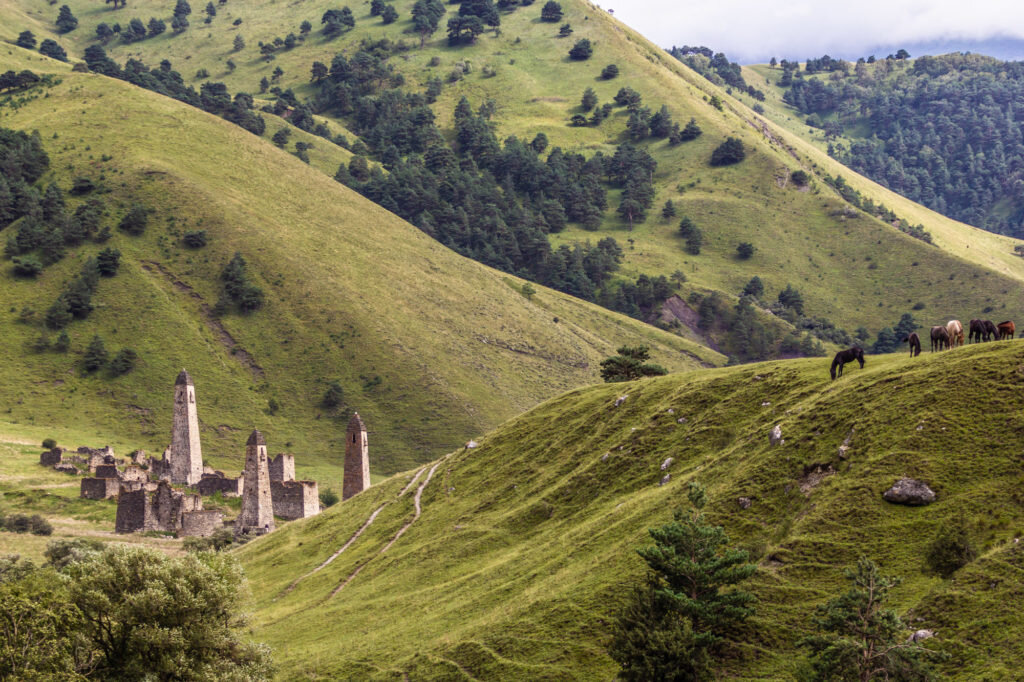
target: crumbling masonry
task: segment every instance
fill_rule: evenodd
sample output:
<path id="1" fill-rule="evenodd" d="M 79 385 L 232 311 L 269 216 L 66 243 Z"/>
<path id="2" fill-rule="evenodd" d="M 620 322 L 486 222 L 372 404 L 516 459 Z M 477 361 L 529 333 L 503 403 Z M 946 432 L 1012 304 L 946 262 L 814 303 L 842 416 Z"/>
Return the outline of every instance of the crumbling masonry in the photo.
<path id="1" fill-rule="evenodd" d="M 235 523 L 235 535 L 246 533 L 261 534 L 274 530 L 274 523 L 266 442 L 259 430 L 253 430 L 246 444 L 246 455 L 241 513 Z"/>
<path id="2" fill-rule="evenodd" d="M 370 478 L 368 458 L 368 445 L 366 427 L 356 411 L 351 418 L 348 424 L 346 436 L 346 447 L 344 467 L 343 493 L 342 498 L 346 500 L 370 487 Z"/>

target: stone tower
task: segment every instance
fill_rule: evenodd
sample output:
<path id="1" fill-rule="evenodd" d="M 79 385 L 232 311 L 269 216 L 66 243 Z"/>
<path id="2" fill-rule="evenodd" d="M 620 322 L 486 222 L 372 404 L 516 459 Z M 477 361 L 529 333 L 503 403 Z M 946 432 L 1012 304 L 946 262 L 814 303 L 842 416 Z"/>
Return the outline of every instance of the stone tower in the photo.
<path id="1" fill-rule="evenodd" d="M 266 441 L 258 430 L 254 430 L 247 441 L 241 513 L 235 523 L 235 534 L 250 532 L 261 534 L 274 530 L 274 522 Z"/>
<path id="2" fill-rule="evenodd" d="M 182 369 L 175 382 L 172 436 L 168 458 L 170 466 L 171 483 L 193 485 L 198 484 L 203 472 L 203 467 L 194 383 L 186 370 Z"/>
<path id="3" fill-rule="evenodd" d="M 354 413 L 349 422 L 347 427 L 344 469 L 343 494 L 342 499 L 348 499 L 370 487 L 370 478 L 368 458 L 368 445 L 366 428 L 358 413 Z"/>

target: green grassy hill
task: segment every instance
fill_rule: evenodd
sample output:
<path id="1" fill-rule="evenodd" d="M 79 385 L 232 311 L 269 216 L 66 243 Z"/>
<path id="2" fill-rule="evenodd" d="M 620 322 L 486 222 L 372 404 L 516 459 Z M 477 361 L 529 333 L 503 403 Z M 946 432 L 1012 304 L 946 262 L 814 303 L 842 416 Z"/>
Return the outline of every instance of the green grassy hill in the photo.
<path id="1" fill-rule="evenodd" d="M 845 588 L 841 570 L 865 554 L 905 581 L 894 593 L 894 605 L 913 627 L 937 630 L 936 645 L 953 656 L 941 671 L 948 679 L 1010 679 L 1024 651 L 1016 613 L 1024 603 L 1017 577 L 1024 566 L 1019 540 L 1024 531 L 1019 453 L 1012 445 L 1024 430 L 1021 393 L 1024 353 L 1019 342 L 977 345 L 913 359 L 900 354 L 876 357 L 831 383 L 825 359 L 770 362 L 576 390 L 541 405 L 483 438 L 478 449 L 456 451 L 432 464 L 396 476 L 310 520 L 298 522 L 238 550 L 255 590 L 255 635 L 273 645 L 283 679 L 609 679 L 617 669 L 604 650 L 611 618 L 643 564 L 633 550 L 647 542 L 645 529 L 669 520 L 673 508 L 686 504 L 687 481 L 701 481 L 711 493 L 711 515 L 760 565 L 750 584 L 758 598 L 757 613 L 719 669 L 720 678 L 792 680 L 801 655 L 795 642 L 806 633 L 815 607 Z M 925 572 L 924 551 L 941 522 L 963 514 L 982 555 L 947 581 Z M 883 501 L 882 492 L 904 475 L 924 479 L 937 493 L 937 502 L 925 507 L 896 506 Z M 785 444 L 770 446 L 769 429 L 780 424 Z M 748 510 L 738 506 L 739 496 L 753 500 Z"/>
<path id="2" fill-rule="evenodd" d="M 665 103 L 678 123 L 694 117 L 706 133 L 693 142 L 672 148 L 663 141 L 643 143 L 658 161 L 656 208 L 670 198 L 705 231 L 706 243 L 700 256 L 686 255 L 674 222 L 653 217 L 631 232 L 610 210 L 598 234 L 572 228 L 551 238 L 556 243 L 610 235 L 630 243 L 622 275 L 686 273 L 691 290 L 717 289 L 735 295 L 754 274 L 766 282 L 766 300 L 790 283 L 802 290 L 809 314 L 827 318 L 851 331 L 863 325 L 873 333 L 920 303 L 917 318 L 927 324 L 989 315 L 1003 319 L 1021 316 L 1024 266 L 1013 253 L 1014 241 L 961 225 L 902 199 L 849 172 L 800 139 L 762 119 L 599 8 L 581 0 L 562 2 L 573 36 L 557 38 L 558 24 L 539 22 L 539 4 L 502 14 L 501 35 L 484 34 L 473 47 L 448 48 L 443 28 L 420 50 L 416 36 L 409 34 L 411 0 L 396 1 L 400 19 L 390 26 L 369 15 L 368 2 L 353 5 L 357 27 L 337 38 L 325 39 L 320 32 L 320 15 L 333 4 L 318 0 L 294 7 L 262 1 L 219 5 L 217 16 L 205 25 L 197 3 L 188 30 L 176 37 L 169 33 L 127 45 L 112 41 L 106 48 L 120 62 L 132 55 L 153 66 L 165 57 L 196 87 L 205 79 L 193 77 L 201 68 L 233 90 L 257 91 L 259 80 L 282 68 L 278 86 L 294 88 L 300 98 L 312 95 L 308 74 L 314 60 L 328 64 L 337 52 L 352 53 L 362 38 L 404 40 L 414 48 L 390 59 L 411 90 L 421 90 L 431 76 L 446 79 L 456 62 L 469 62 L 473 70 L 456 83 L 446 83 L 434 110 L 442 127 L 450 131 L 453 106 L 464 94 L 476 105 L 491 97 L 497 102 L 498 139 L 513 134 L 528 139 L 543 131 L 554 145 L 591 154 L 627 140 L 622 109 L 597 128 L 568 126 L 584 88 L 592 86 L 603 103 L 625 84 L 639 91 L 652 110 Z M 843 175 L 865 195 L 884 202 L 912 224 L 924 223 L 939 249 L 914 240 L 886 224 L 858 213 L 848 216 L 844 202 L 819 180 L 803 193 L 786 180 L 798 168 Z M 59 39 L 75 54 L 94 42 L 95 25 L 155 16 L 169 19 L 171 5 L 143 0 L 120 10 L 76 0 L 69 3 L 80 20 L 79 28 Z M 709 153 L 729 135 L 743 139 L 752 153 L 738 167 L 709 168 Z M 272 61 L 261 60 L 258 44 L 295 33 L 306 19 L 314 30 L 292 50 L 279 50 Z M 573 63 L 566 54 L 573 41 L 585 37 L 595 42 L 593 58 Z M 751 260 L 737 260 L 735 248 L 740 241 L 751 241 L 759 250 Z M 608 82 L 597 77 L 605 63 L 618 63 L 622 75 Z M 30 15 L 41 23 L 56 10 L 38 2 Z M 235 34 L 242 34 L 247 47 L 234 53 L 232 45 Z M 708 102 L 713 94 L 726 102 L 721 112 Z M 238 66 L 232 71 L 225 65 L 229 58 Z"/>
<path id="3" fill-rule="evenodd" d="M 42 185 L 54 180 L 67 191 L 75 177 L 89 177 L 108 191 L 93 193 L 105 202 L 113 246 L 124 254 L 120 275 L 100 282 L 92 316 L 70 324 L 71 353 L 33 353 L 27 346 L 45 331 L 40 319 L 65 284 L 101 246 L 88 244 L 75 248 L 36 280 L 15 278 L 8 262 L 0 272 L 0 301 L 5 339 L 0 355 L 1 421 L 14 425 L 94 430 L 120 449 L 139 447 L 161 452 L 169 437 L 172 384 L 180 367 L 187 367 L 196 381 L 207 458 L 216 466 L 239 468 L 245 435 L 256 425 L 266 433 L 272 451 L 296 452 L 301 473 L 328 482 L 340 480 L 341 441 L 348 410 L 359 410 L 369 425 L 374 472 L 390 473 L 431 458 L 558 392 L 598 380 L 598 363 L 620 344 L 650 344 L 656 361 L 676 369 L 724 362 L 714 351 L 570 297 L 542 289 L 530 299 L 521 294 L 521 281 L 464 259 L 289 154 L 217 118 L 164 97 L 104 77 L 80 73 L 12 48 L 0 67 L 59 73 L 60 85 L 36 90 L 32 101 L 0 108 L 0 127 L 39 131 L 52 163 Z M 220 292 L 219 273 L 236 250 L 247 259 L 253 280 L 266 292 L 266 307 L 250 316 L 210 314 Z M 140 367 L 124 377 L 82 376 L 74 367 L 93 334 L 101 334 L 110 352 L 128 346 L 140 353 Z M 132 238 L 115 228 L 130 203 L 138 201 L 153 210 L 145 235 Z M 330 380 L 339 380 L 344 389 L 343 407 L 333 413 L 318 404 Z M 183 247 L 182 233 L 199 228 L 206 230 L 210 245 L 197 251 Z M 26 307 L 35 313 L 29 324 L 19 322 Z M 70 210 L 82 200 L 68 196 Z M 270 415 L 271 398 L 281 407 Z"/>

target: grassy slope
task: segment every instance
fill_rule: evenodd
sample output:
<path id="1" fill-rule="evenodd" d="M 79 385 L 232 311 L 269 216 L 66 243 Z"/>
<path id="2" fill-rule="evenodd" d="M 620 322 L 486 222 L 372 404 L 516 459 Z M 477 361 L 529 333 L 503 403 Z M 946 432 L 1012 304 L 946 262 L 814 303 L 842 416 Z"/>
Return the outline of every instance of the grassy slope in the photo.
<path id="1" fill-rule="evenodd" d="M 342 380 L 346 407 L 359 410 L 370 424 L 374 470 L 384 474 L 432 457 L 556 393 L 598 379 L 598 362 L 621 343 L 651 343 L 657 360 L 676 369 L 723 361 L 713 351 L 561 294 L 542 289 L 530 302 L 519 293 L 519 281 L 460 257 L 290 155 L 213 116 L 118 81 L 68 70 L 13 48 L 0 68 L 56 69 L 64 81 L 19 109 L 0 109 L 0 126 L 39 131 L 51 156 L 51 177 L 67 189 L 73 177 L 87 175 L 106 184 L 110 224 L 115 224 L 131 199 L 139 199 L 154 210 L 146 236 L 137 239 L 117 233 L 110 243 L 126 255 L 119 276 L 100 282 L 96 312 L 86 321 L 71 324 L 72 356 L 29 354 L 25 346 L 42 328 L 15 322 L 23 305 L 44 312 L 66 282 L 100 246 L 82 245 L 35 281 L 16 280 L 5 266 L 0 293 L 6 341 L 0 353 L 0 391 L 6 411 L 0 419 L 21 424 L 92 426 L 119 448 L 163 449 L 169 434 L 171 385 L 178 370 L 187 365 L 197 383 L 207 458 L 220 467 L 239 468 L 244 436 L 255 425 L 266 431 L 272 449 L 296 452 L 301 474 L 337 482 L 345 414 L 336 422 L 317 405 L 329 379 Z M 217 301 L 219 270 L 236 249 L 248 259 L 253 279 L 267 291 L 267 307 L 250 317 L 226 316 L 223 321 L 234 345 L 209 328 L 201 307 Z M 103 335 L 110 351 L 128 345 L 141 353 L 141 367 L 121 379 L 77 376 L 72 365 L 95 332 Z M 211 245 L 197 252 L 181 248 L 180 234 L 197 226 L 208 231 Z M 251 353 L 263 373 L 249 371 L 238 348 Z M 265 412 L 270 397 L 283 407 L 273 418 Z"/>
<path id="2" fill-rule="evenodd" d="M 743 679 L 792 679 L 798 658 L 795 643 L 807 630 L 813 608 L 843 588 L 841 569 L 864 553 L 904 580 L 893 605 L 917 628 L 937 628 L 939 646 L 955 654 L 944 671 L 954 679 L 1005 679 L 1024 653 L 1019 622 L 1011 617 L 1024 603 L 1016 577 L 1024 567 L 1024 553 L 1014 539 L 1024 534 L 1019 456 L 1011 446 L 1024 430 L 1021 392 L 1024 352 L 1020 343 L 994 343 L 911 359 L 901 354 L 869 358 L 867 366 L 830 383 L 825 360 L 798 360 L 688 373 L 628 384 L 580 389 L 543 404 L 484 438 L 479 449 L 457 451 L 440 461 L 422 496 L 423 514 L 383 556 L 377 553 L 413 515 L 412 491 L 399 498 L 414 473 L 401 474 L 309 521 L 297 522 L 238 551 L 257 590 L 256 635 L 274 646 L 283 678 L 331 679 L 353 677 L 440 679 L 597 679 L 613 677 L 614 665 L 604 652 L 609 619 L 643 564 L 632 550 L 645 543 L 645 528 L 668 520 L 672 509 L 685 503 L 686 482 L 701 480 L 712 494 L 711 514 L 761 565 L 751 584 L 759 599 L 758 612 L 720 674 Z M 923 552 L 940 522 L 957 514 L 966 515 L 983 556 L 948 582 L 924 573 Z M 939 499 L 928 507 L 893 506 L 880 494 L 903 474 L 925 479 Z M 371 527 L 329 566 L 286 589 L 345 544 L 371 512 L 387 502 Z M 837 472 L 803 493 L 799 487 L 806 467 L 830 463 Z M 779 423 L 786 443 L 772 448 L 766 435 Z M 660 487 L 661 463 L 670 456 L 672 481 Z M 360 566 L 363 570 L 335 596 L 329 594 Z M 853 431 L 847 460 L 836 449 Z M 754 506 L 742 511 L 735 500 L 750 496 Z M 629 397 L 620 408 L 612 404 L 621 394 Z"/>
<path id="3" fill-rule="evenodd" d="M 538 4 L 503 16 L 501 36 L 486 35 L 472 48 L 448 49 L 441 31 L 423 48 L 392 59 L 414 89 L 433 76 L 445 78 L 456 61 L 470 60 L 474 71 L 457 84 L 447 85 L 435 109 L 442 127 L 448 127 L 455 102 L 464 94 L 477 104 L 489 96 L 497 100 L 499 136 L 547 134 L 553 144 L 590 153 L 622 143 L 625 118 L 621 110 L 598 129 L 567 127 L 584 87 L 593 87 L 604 102 L 625 84 L 638 90 L 652 109 L 666 103 L 680 123 L 696 116 L 706 135 L 674 149 L 659 141 L 647 146 L 659 161 L 657 206 L 671 198 L 705 230 L 707 244 L 698 258 L 683 253 L 674 225 L 653 217 L 631 233 L 610 213 L 599 235 L 570 229 L 553 240 L 593 239 L 611 232 L 621 241 L 634 239 L 623 274 L 685 272 L 694 288 L 714 288 L 736 294 L 753 275 L 762 277 L 771 296 L 790 282 L 802 291 L 810 314 L 824 316 L 851 330 L 862 325 L 873 331 L 892 324 L 918 301 L 927 307 L 916 317 L 931 324 L 954 317 L 971 319 L 990 306 L 1002 320 L 1024 314 L 1024 265 L 1012 253 L 1012 241 L 960 225 L 903 200 L 885 195 L 885 202 L 913 223 L 922 222 L 934 234 L 940 249 L 926 246 L 871 218 L 842 219 L 842 202 L 822 184 L 806 194 L 782 185 L 792 169 L 815 166 L 843 174 L 871 197 L 885 193 L 781 130 L 774 135 L 799 151 L 797 160 L 752 127 L 754 114 L 602 10 L 580 0 L 562 2 L 575 33 L 571 39 L 556 39 L 557 24 L 540 23 Z M 166 56 L 189 79 L 201 66 L 232 89 L 255 91 L 260 78 L 282 67 L 281 87 L 294 87 L 300 97 L 311 94 L 306 82 L 313 60 L 328 63 L 335 52 L 352 49 L 362 37 L 416 40 L 406 34 L 412 0 L 396 0 L 401 19 L 389 27 L 368 16 L 368 3 L 353 4 L 358 27 L 347 35 L 328 42 L 319 34 L 319 17 L 332 3 L 313 0 L 296 7 L 262 1 L 222 6 L 212 24 L 202 24 L 200 5 L 193 6 L 192 27 L 180 36 L 165 35 L 130 45 L 110 44 L 107 51 L 121 60 L 134 55 L 153 65 Z M 151 0 L 141 0 L 117 12 L 89 1 L 70 1 L 81 27 L 61 39 L 72 52 L 81 52 L 90 42 L 97 23 L 167 15 L 170 6 Z M 711 169 L 706 164 L 712 149 L 729 135 L 742 137 L 755 152 L 738 167 Z M 259 58 L 258 43 L 297 32 L 300 21 L 309 20 L 315 29 L 303 44 L 268 63 Z M 586 36 L 596 43 L 592 60 L 575 64 L 565 55 L 573 40 Z M 739 241 L 752 241 L 760 251 L 750 262 L 734 258 Z M 40 0 L 21 0 L 40 22 L 55 11 Z M 602 65 L 617 62 L 623 74 L 612 82 L 596 79 Z M 704 100 L 716 92 L 730 105 L 720 113 Z M 231 51 L 234 34 L 242 33 L 248 46 L 238 54 Z M 484 65 L 497 69 L 495 78 L 483 78 Z M 239 67 L 230 74 L 224 65 L 230 57 Z M 426 66 L 434 55 L 442 61 L 438 68 Z M 949 285 L 950 278 L 970 286 Z"/>

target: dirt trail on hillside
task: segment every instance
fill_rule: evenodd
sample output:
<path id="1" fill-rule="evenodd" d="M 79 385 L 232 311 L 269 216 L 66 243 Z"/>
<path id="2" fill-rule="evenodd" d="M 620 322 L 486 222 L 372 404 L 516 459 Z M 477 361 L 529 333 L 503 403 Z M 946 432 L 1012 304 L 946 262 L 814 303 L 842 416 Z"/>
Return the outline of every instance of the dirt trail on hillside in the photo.
<path id="1" fill-rule="evenodd" d="M 414 507 L 415 511 L 412 519 L 400 528 L 393 538 L 376 554 L 358 567 L 329 594 L 328 599 L 334 596 L 355 579 L 362 570 L 374 559 L 382 555 L 397 542 L 397 541 L 415 522 L 421 516 L 421 499 L 423 491 L 430 482 L 436 470 L 447 458 L 447 456 L 434 464 L 430 469 L 426 478 L 419 486 L 414 498 Z M 409 486 L 405 488 L 408 490 Z"/>
<path id="2" fill-rule="evenodd" d="M 283 590 L 279 596 L 283 596 L 289 593 L 303 580 L 313 575 L 327 566 L 339 556 L 355 542 L 375 520 L 381 511 L 393 502 L 389 501 L 381 505 L 375 510 L 371 514 L 359 529 L 335 552 L 323 562 L 311 571 L 299 577 Z M 418 470 L 410 481 L 403 489 L 395 499 L 395 501 L 402 498 L 415 483 L 426 468 L 425 466 Z"/>

